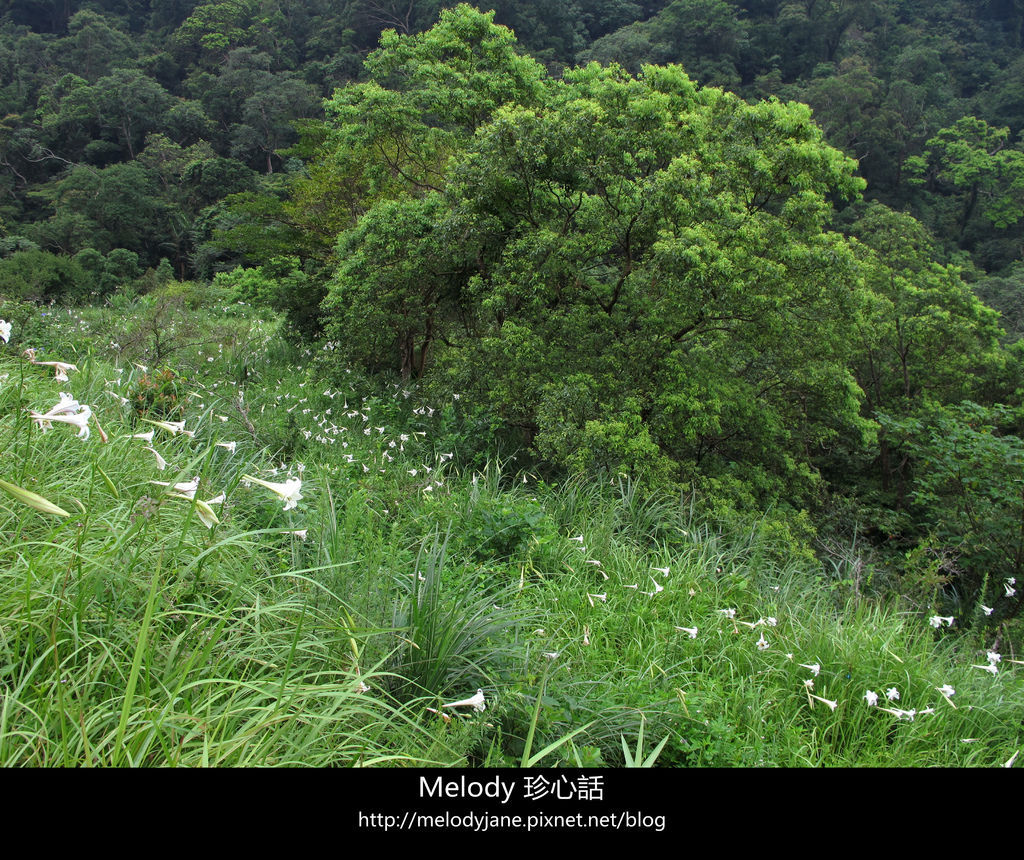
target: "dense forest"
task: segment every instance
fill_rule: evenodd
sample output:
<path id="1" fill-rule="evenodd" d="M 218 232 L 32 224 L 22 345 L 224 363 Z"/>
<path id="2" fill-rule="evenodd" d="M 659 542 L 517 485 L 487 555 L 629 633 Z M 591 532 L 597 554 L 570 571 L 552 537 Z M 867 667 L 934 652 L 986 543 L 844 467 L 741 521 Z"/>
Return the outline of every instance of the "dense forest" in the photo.
<path id="1" fill-rule="evenodd" d="M 76 263 L 100 281 L 110 252 L 121 249 L 107 268 L 115 281 L 120 268 L 154 267 L 167 258 L 179 277 L 208 277 L 239 262 L 260 262 L 261 249 L 224 241 L 221 231 L 253 213 L 230 199 L 247 192 L 263 203 L 302 195 L 303 179 L 312 179 L 325 118 L 323 99 L 372 74 L 364 62 L 387 28 L 402 34 L 418 33 L 436 24 L 442 3 L 421 0 L 329 2 L 52 2 L 0 3 L 0 97 L 4 116 L 2 138 L 4 254 L 38 249 L 66 260 L 50 262 L 54 278 L 72 278 L 79 270 L 64 263 L 86 252 Z M 514 29 L 519 51 L 536 59 L 555 79 L 572 66 L 598 60 L 638 74 L 643 64 L 680 64 L 691 79 L 755 100 L 772 97 L 809 104 L 829 143 L 854 158 L 869 186 L 865 197 L 911 213 L 933 233 L 942 257 L 968 267 L 986 296 L 1008 302 L 1020 249 L 1021 173 L 1016 139 L 1024 125 L 1023 8 L 1016 2 L 845 0 L 782 2 L 563 0 L 541 4 L 508 1 L 495 4 L 495 23 Z M 339 225 L 366 206 L 356 195 L 347 212 L 339 201 L 321 229 L 329 246 Z M 318 254 L 303 248 L 302 263 Z M 854 211 L 843 228 L 853 232 Z"/>
<path id="2" fill-rule="evenodd" d="M 389 518 L 401 500 L 374 497 L 376 476 L 421 435 L 437 440 L 431 467 L 487 471 L 497 459 L 516 457 L 518 479 L 538 496 L 491 502 L 452 521 L 473 563 L 520 564 L 519 580 L 556 541 L 549 507 L 573 486 L 618 487 L 633 506 L 676 497 L 694 522 L 738 534 L 758 523 L 750 570 L 787 558 L 831 566 L 844 595 L 907 608 L 992 646 L 1023 647 L 1024 533 L 1024 3 L 1019 0 L 499 0 L 486 11 L 436 0 L 108 0 L 11 0 L 0 4 L 0 307 L 6 342 L 44 361 L 43 317 L 79 308 L 90 355 L 141 369 L 131 421 L 183 419 L 185 379 L 225 356 L 226 337 L 251 314 L 279 322 L 281 339 L 246 356 L 242 340 L 231 348 L 230 385 L 295 379 L 344 394 L 350 420 L 379 408 L 392 445 L 357 461 L 355 445 L 332 468 L 362 467 L 350 483 Z M 311 456 L 323 433 L 266 398 L 258 418 L 238 395 L 233 414 L 253 440 L 282 460 Z M 637 542 L 677 551 L 662 528 L 633 523 Z M 449 542 L 434 534 L 433 556 L 440 567 Z"/>

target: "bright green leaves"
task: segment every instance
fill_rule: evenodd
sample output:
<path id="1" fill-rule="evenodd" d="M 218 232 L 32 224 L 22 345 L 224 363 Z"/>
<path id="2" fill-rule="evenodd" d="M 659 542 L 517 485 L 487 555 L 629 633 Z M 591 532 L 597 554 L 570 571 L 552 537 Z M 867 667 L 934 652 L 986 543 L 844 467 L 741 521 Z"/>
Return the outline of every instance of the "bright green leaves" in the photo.
<path id="1" fill-rule="evenodd" d="M 210 1 L 197 6 L 173 35 L 174 44 L 182 48 L 198 49 L 210 59 L 216 60 L 233 47 L 252 43 L 258 31 L 256 18 L 258 3 L 254 0 L 229 0 L 225 2 Z"/>
<path id="2" fill-rule="evenodd" d="M 873 203 L 851 229 L 862 239 L 855 247 L 865 287 L 865 300 L 850 336 L 856 349 L 850 363 L 865 397 L 863 415 L 872 419 L 879 413 L 903 417 L 918 415 L 933 404 L 951 403 L 980 397 L 987 380 L 994 379 L 1007 357 L 998 350 L 998 315 L 979 301 L 954 267 L 937 264 L 931 237 L 922 225 L 909 216 Z M 896 451 L 889 429 L 891 422 L 884 422 L 875 444 L 868 448 L 874 461 L 866 473 L 875 474 L 885 507 L 900 506 L 908 493 L 908 481 L 916 469 L 913 460 Z"/>
<path id="3" fill-rule="evenodd" d="M 924 398 L 946 403 L 973 396 L 982 370 L 995 359 L 999 331 L 997 314 L 978 301 L 955 267 L 936 264 L 931 239 L 922 226 L 911 217 L 874 203 L 852 228 L 864 244 L 858 251 L 870 300 L 858 331 L 860 342 L 856 371 L 870 410 L 910 409 Z"/>
<path id="4" fill-rule="evenodd" d="M 445 213 L 440 195 L 432 194 L 422 198 L 407 198 L 379 203 L 353 229 L 343 234 L 338 252 L 342 260 L 324 306 L 331 316 L 329 334 L 338 339 L 349 357 L 375 369 L 394 368 L 405 376 L 421 375 L 434 341 L 443 330 L 442 311 L 451 300 L 454 279 L 459 273 L 448 271 L 450 256 L 442 234 L 434 227 Z"/>
<path id="5" fill-rule="evenodd" d="M 1024 604 L 1003 581 L 1024 574 L 1024 478 L 1024 441 L 1006 430 L 1019 423 L 1019 416 L 1004 407 L 986 408 L 966 400 L 958 406 L 929 408 L 913 419 L 880 415 L 881 424 L 901 452 L 914 458 L 915 465 L 911 497 L 923 529 L 928 531 L 920 543 L 932 553 L 957 559 L 958 587 L 964 608 L 977 612 L 977 603 L 996 608 L 995 622 L 1017 615 Z"/>
<path id="6" fill-rule="evenodd" d="M 446 385 L 489 408 L 552 464 L 571 470 L 606 470 L 731 485 L 746 475 L 751 499 L 803 498 L 816 486 L 816 471 L 835 445 L 863 442 L 871 427 L 860 413 L 860 392 L 849 369 L 862 303 L 859 264 L 847 239 L 826 230 L 833 199 L 856 197 L 863 187 L 851 160 L 824 144 L 807 106 L 770 101 L 752 105 L 718 89 L 698 87 L 679 67 L 645 67 L 639 77 L 591 63 L 553 82 L 515 52 L 508 33 L 460 6 L 435 29 L 414 39 L 389 35 L 368 64 L 373 80 L 338 92 L 329 108 L 334 128 L 325 138 L 366 193 L 367 213 L 339 239 L 340 264 L 326 304 L 332 337 L 364 367 L 418 376 L 433 367 Z"/>
<path id="7" fill-rule="evenodd" d="M 365 63 L 371 80 L 338 90 L 326 106 L 333 130 L 330 145 L 347 153 L 354 180 L 367 186 L 371 201 L 404 193 L 419 194 L 443 188 L 448 160 L 499 107 L 507 103 L 530 104 L 541 101 L 547 77 L 540 63 L 516 53 L 512 31 L 493 25 L 493 13 L 484 14 L 464 5 L 443 12 L 439 23 L 427 33 L 412 37 L 400 37 L 391 30 L 382 35 L 381 46 Z"/>
<path id="8" fill-rule="evenodd" d="M 848 324 L 853 321 L 855 278 L 853 258 L 841 237 L 821 231 L 830 209 L 826 194 L 855 195 L 861 186 L 847 158 L 825 147 L 806 107 L 773 102 L 752 106 L 716 89 L 697 90 L 679 69 L 646 69 L 640 78 L 592 66 L 569 73 L 543 109 L 505 108 L 475 138 L 454 168 L 448 196 L 480 271 L 472 285 L 478 320 L 491 334 L 443 357 L 468 389 L 494 400 L 493 378 L 477 371 L 484 366 L 528 382 L 512 401 L 497 404 L 506 417 L 536 428 L 538 449 L 563 466 L 661 470 L 669 455 L 677 464 L 714 470 L 729 462 L 769 464 L 770 472 L 807 475 L 806 451 L 860 425 L 851 377 L 845 367 Z M 590 413 L 572 418 L 574 398 L 558 380 L 568 374 L 581 385 Z"/>
<path id="9" fill-rule="evenodd" d="M 481 13 L 466 4 L 442 12 L 438 24 L 427 32 L 416 36 L 404 38 L 389 30 L 382 35 L 379 49 L 368 57 L 366 66 L 373 80 L 408 95 L 427 121 L 471 131 L 486 122 L 498 107 L 507 103 L 530 104 L 541 101 L 546 79 L 544 68 L 534 60 L 518 53 L 514 33 L 493 23 L 494 12 Z"/>
<path id="10" fill-rule="evenodd" d="M 992 127 L 977 117 L 963 117 L 951 127 L 942 130 L 928 141 L 924 156 L 907 159 L 908 170 L 917 176 L 918 183 L 928 182 L 938 189 L 961 195 L 962 201 L 958 222 L 961 238 L 975 209 L 997 227 L 1005 228 L 1024 218 L 1024 152 L 1009 146 L 1009 129 Z"/>

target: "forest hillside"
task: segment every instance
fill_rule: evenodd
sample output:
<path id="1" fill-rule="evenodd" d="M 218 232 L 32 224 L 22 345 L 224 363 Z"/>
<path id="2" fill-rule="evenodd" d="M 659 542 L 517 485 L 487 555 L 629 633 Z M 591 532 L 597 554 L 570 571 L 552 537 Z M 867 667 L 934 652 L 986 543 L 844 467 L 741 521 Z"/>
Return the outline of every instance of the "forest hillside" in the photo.
<path id="1" fill-rule="evenodd" d="M 505 3 L 492 10 L 414 2 L 20 2 L 0 5 L 0 439 L 0 761 L 14 764 L 204 764 L 621 765 L 1012 764 L 1020 744 L 1024 491 L 1021 218 L 1024 213 L 1024 107 L 1018 99 L 1024 7 L 1014 2 L 605 2 Z"/>

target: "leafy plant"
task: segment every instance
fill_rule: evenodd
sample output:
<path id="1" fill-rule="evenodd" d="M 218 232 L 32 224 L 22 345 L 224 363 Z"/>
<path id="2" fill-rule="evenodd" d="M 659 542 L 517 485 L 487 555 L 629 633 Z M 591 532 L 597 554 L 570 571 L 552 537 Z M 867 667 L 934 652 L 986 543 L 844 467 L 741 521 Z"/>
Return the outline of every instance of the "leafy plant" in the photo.
<path id="1" fill-rule="evenodd" d="M 188 382 L 169 368 L 165 367 L 151 373 L 144 373 L 136 379 L 130 393 L 129 399 L 133 410 L 140 418 L 153 416 L 163 419 L 175 419 L 184 414 L 183 386 Z"/>
<path id="2" fill-rule="evenodd" d="M 638 733 L 635 751 L 631 753 L 625 737 L 621 737 L 622 748 L 625 761 L 625 768 L 652 768 L 669 739 L 668 734 L 644 759 L 644 733 L 645 721 L 642 717 Z"/>
<path id="3" fill-rule="evenodd" d="M 479 590 L 475 583 L 456 577 L 446 585 L 444 573 L 450 533 L 441 538 L 438 530 L 422 544 L 414 569 L 407 574 L 409 580 L 398 583 L 399 597 L 394 616 L 394 626 L 399 645 L 390 667 L 395 676 L 391 692 L 400 702 L 424 695 L 440 697 L 493 684 L 497 671 L 508 667 L 523 652 L 518 632 L 527 619 L 514 606 L 517 597 L 511 586 Z"/>

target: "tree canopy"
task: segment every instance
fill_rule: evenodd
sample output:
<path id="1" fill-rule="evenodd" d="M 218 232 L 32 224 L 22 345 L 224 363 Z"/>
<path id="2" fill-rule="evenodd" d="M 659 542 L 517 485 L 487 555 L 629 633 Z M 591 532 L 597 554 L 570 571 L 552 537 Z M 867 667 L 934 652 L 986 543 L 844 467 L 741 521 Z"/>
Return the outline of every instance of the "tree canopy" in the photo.
<path id="1" fill-rule="evenodd" d="M 592 63 L 552 80 L 510 53 L 486 66 L 487 48 L 509 38 L 484 15 L 460 6 L 426 37 L 384 44 L 370 68 L 389 70 L 395 88 L 374 81 L 335 96 L 339 140 L 361 140 L 360 174 L 379 198 L 340 240 L 338 270 L 327 299 L 331 333 L 356 361 L 421 376 L 436 351 L 436 374 L 490 407 L 557 465 L 728 477 L 738 463 L 757 472 L 763 492 L 809 487 L 814 457 L 841 435 L 862 432 L 857 386 L 845 363 L 859 297 L 852 253 L 845 238 L 827 229 L 832 198 L 853 198 L 864 188 L 852 160 L 825 144 L 806 106 L 772 100 L 752 105 L 720 89 L 697 86 L 680 67 L 646 67 L 637 75 Z M 437 74 L 427 61 L 453 33 L 466 42 L 447 56 L 473 57 L 474 90 L 501 92 L 479 104 L 436 96 L 458 90 L 459 73 Z"/>

